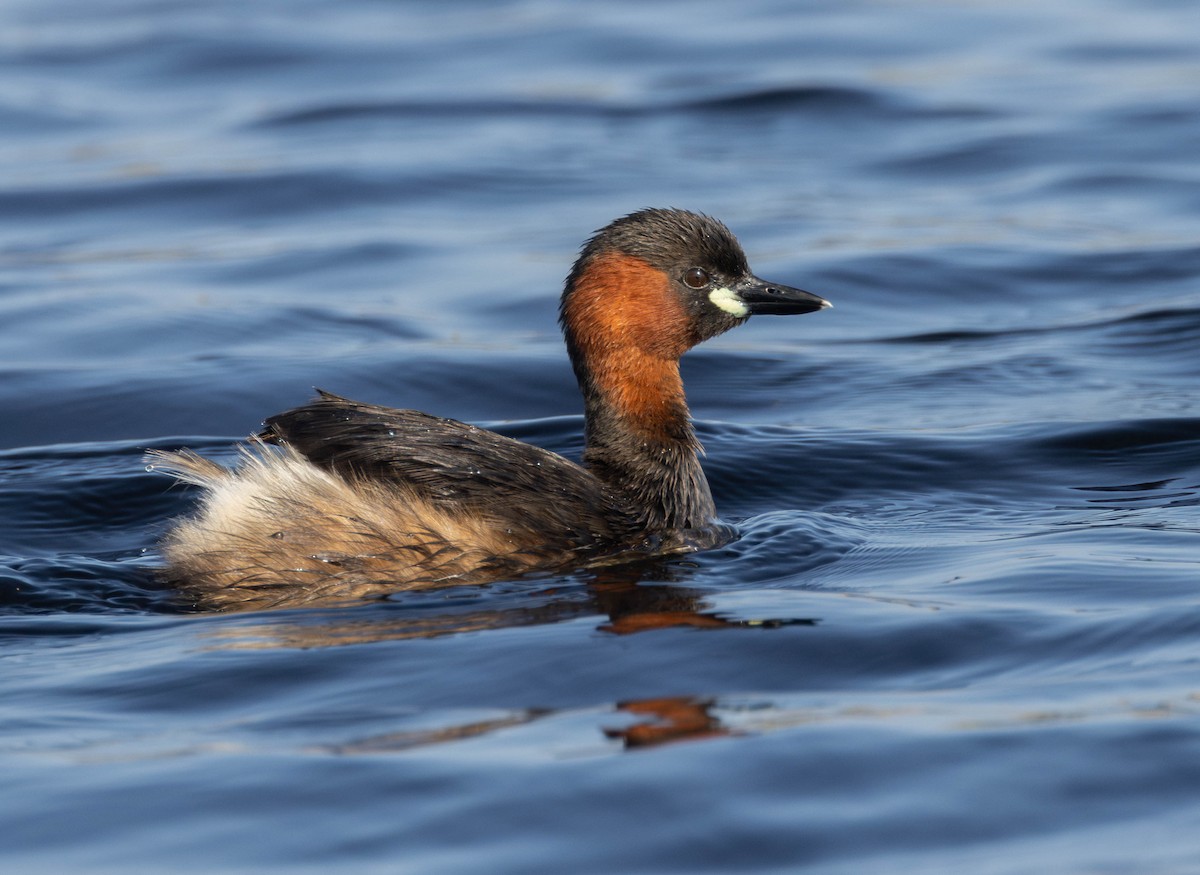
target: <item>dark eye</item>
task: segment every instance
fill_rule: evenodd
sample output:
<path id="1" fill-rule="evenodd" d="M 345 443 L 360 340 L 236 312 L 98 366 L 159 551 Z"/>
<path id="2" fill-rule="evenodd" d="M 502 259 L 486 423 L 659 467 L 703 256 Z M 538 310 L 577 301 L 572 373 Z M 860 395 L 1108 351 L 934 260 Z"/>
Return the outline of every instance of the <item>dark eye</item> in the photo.
<path id="1" fill-rule="evenodd" d="M 711 277 L 705 270 L 698 268 L 691 268 L 684 274 L 683 279 L 684 283 L 691 288 L 699 290 L 709 285 L 711 281 Z"/>

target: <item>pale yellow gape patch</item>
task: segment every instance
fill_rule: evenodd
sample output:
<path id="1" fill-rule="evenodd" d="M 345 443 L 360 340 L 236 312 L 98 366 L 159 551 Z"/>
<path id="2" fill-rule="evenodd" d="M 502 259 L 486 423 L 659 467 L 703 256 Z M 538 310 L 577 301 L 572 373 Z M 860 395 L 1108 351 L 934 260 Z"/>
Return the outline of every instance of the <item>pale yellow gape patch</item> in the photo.
<path id="1" fill-rule="evenodd" d="M 714 305 L 723 311 L 737 317 L 743 317 L 749 315 L 749 308 L 735 292 L 726 287 L 720 287 L 710 292 L 709 299 Z"/>

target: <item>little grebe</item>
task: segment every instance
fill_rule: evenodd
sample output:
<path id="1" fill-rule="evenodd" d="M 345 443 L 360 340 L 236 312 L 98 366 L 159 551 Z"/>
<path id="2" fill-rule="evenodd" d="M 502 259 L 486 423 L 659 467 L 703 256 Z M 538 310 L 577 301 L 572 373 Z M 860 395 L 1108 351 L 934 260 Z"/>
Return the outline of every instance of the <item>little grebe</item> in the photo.
<path id="1" fill-rule="evenodd" d="M 735 237 L 723 223 L 704 215 L 672 209 L 645 209 L 614 221 L 586 242 L 566 281 L 559 320 L 585 404 L 585 448 L 582 466 L 546 450 L 474 426 L 417 412 L 359 403 L 326 393 L 299 408 L 271 417 L 243 451 L 239 467 L 230 470 L 187 451 L 150 453 L 151 466 L 206 489 L 198 513 L 179 522 L 165 539 L 166 576 L 201 606 L 230 609 L 252 609 L 349 598 L 406 589 L 487 582 L 535 570 L 555 570 L 707 548 L 729 541 L 731 532 L 717 518 L 680 379 L 679 359 L 690 347 L 744 323 L 751 314 L 803 314 L 830 306 L 817 295 L 755 278 Z"/>

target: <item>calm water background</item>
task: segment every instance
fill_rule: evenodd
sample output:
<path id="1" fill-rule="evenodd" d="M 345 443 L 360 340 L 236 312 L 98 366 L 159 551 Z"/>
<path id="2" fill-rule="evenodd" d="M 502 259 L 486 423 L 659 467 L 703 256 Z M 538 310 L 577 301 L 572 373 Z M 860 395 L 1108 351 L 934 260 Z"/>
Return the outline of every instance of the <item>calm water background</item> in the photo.
<path id="1" fill-rule="evenodd" d="M 1200 22 L 1188 0 L 912 2 L 494 2 L 7 0 L 0 11 L 0 865 L 6 872 L 555 872 L 678 871 L 1200 873 Z M 759 274 L 826 294 L 837 309 L 798 320 L 762 319 L 689 355 L 684 370 L 719 508 L 743 533 L 728 549 L 595 580 L 583 576 L 400 597 L 360 606 L 227 616 L 186 614 L 154 580 L 154 540 L 193 497 L 142 470 L 142 448 L 189 445 L 221 458 L 266 415 L 306 399 L 311 387 L 484 423 L 568 454 L 580 451 L 580 406 L 554 321 L 555 296 L 580 240 L 612 217 L 646 205 L 678 205 L 719 215 L 740 235 Z"/>

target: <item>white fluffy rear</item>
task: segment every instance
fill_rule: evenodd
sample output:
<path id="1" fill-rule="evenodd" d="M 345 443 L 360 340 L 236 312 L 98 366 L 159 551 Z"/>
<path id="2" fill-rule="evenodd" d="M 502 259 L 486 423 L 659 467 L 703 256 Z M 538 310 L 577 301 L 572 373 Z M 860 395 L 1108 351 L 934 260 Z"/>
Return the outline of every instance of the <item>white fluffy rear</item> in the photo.
<path id="1" fill-rule="evenodd" d="M 169 578 L 202 605 L 227 608 L 256 608 L 359 597 L 401 589 L 481 582 L 524 570 L 534 563 L 507 534 L 481 518 L 441 510 L 401 484 L 362 479 L 348 480 L 313 465 L 295 451 L 256 443 L 244 448 L 238 466 L 230 470 L 189 452 L 153 452 L 147 457 L 151 467 L 206 490 L 195 514 L 178 522 L 162 543 Z"/>

